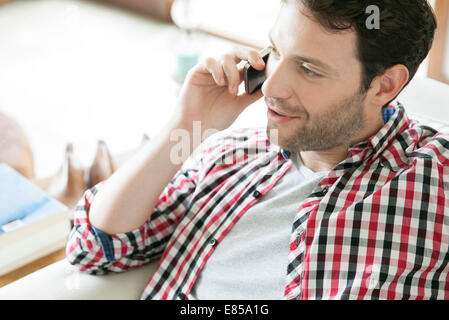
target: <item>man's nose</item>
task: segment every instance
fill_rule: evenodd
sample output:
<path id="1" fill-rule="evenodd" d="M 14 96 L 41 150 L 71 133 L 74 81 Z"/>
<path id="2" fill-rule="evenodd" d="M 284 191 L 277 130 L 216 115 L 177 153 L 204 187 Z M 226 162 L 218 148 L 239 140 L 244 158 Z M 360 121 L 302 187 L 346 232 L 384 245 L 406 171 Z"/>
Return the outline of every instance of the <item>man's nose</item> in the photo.
<path id="1" fill-rule="evenodd" d="M 290 98 L 293 92 L 291 88 L 292 82 L 291 78 L 289 80 L 290 73 L 287 68 L 287 64 L 282 61 L 272 62 L 267 66 L 266 73 L 266 79 L 261 89 L 264 96 L 269 97 L 285 100 Z"/>

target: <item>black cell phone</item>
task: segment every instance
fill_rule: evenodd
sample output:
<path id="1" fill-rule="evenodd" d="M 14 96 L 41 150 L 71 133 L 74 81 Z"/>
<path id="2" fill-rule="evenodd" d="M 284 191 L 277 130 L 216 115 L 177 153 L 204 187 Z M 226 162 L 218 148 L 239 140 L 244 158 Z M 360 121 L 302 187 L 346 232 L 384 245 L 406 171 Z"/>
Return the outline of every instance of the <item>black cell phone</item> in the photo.
<path id="1" fill-rule="evenodd" d="M 247 62 L 244 67 L 245 71 L 244 76 L 245 86 L 245 90 L 247 94 L 252 94 L 260 89 L 263 83 L 266 79 L 265 73 L 265 69 L 260 71 L 255 69 Z M 268 47 L 263 50 L 260 53 L 266 65 L 272 49 L 271 47 Z"/>

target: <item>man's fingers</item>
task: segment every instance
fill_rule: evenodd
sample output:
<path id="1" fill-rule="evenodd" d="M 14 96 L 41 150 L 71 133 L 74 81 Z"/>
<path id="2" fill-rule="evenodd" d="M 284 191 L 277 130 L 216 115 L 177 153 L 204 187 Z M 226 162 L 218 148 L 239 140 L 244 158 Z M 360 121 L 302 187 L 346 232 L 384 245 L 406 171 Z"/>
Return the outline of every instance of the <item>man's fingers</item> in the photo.
<path id="1" fill-rule="evenodd" d="M 243 60 L 248 61 L 252 67 L 253 67 L 258 70 L 263 70 L 265 67 L 265 63 L 261 55 L 258 51 L 249 49 L 241 48 L 235 48 L 233 52 L 234 56 L 234 61 L 237 63 Z"/>
<path id="2" fill-rule="evenodd" d="M 212 58 L 207 58 L 204 63 L 204 67 L 213 77 L 215 81 L 218 85 L 222 86 L 226 85 L 226 82 L 224 73 L 222 68 L 219 62 Z"/>
<path id="3" fill-rule="evenodd" d="M 230 93 L 234 95 L 238 95 L 238 87 L 241 81 L 240 80 L 240 74 L 234 59 L 234 56 L 230 54 L 223 56 L 223 70 L 226 75 L 228 82 L 228 88 Z"/>
<path id="4" fill-rule="evenodd" d="M 222 86 L 227 85 L 231 95 L 238 96 L 238 88 L 244 78 L 244 68 L 239 68 L 237 64 L 241 61 L 248 61 L 252 67 L 258 70 L 264 70 L 265 64 L 260 53 L 254 50 L 243 48 L 236 48 L 230 53 L 225 55 L 219 60 L 212 58 L 207 58 L 198 66 L 197 71 L 211 74 L 217 85 Z"/>

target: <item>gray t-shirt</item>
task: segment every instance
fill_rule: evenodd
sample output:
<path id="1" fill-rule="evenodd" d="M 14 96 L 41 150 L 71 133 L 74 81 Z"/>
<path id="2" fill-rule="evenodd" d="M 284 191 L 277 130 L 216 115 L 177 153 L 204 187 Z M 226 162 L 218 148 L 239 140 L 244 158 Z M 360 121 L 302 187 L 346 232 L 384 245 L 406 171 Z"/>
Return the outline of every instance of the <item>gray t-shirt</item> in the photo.
<path id="1" fill-rule="evenodd" d="M 287 267 L 287 260 L 292 224 L 302 201 L 306 199 L 321 180 L 328 172 L 314 172 L 305 166 L 297 153 L 291 153 L 293 165 L 269 192 L 265 195 L 243 215 L 219 244 L 201 271 L 191 293 L 197 299 L 244 300 L 248 299 L 253 300 L 259 299 L 274 300 L 282 299 L 285 287 Z"/>

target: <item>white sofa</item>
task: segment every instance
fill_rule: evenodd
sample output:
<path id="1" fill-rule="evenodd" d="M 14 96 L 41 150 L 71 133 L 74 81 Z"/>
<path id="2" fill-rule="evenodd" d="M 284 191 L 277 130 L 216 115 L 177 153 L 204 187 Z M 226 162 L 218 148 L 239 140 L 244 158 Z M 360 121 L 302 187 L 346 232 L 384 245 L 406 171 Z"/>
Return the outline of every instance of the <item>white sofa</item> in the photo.
<path id="1" fill-rule="evenodd" d="M 1 288 L 0 289 L 0 300 L 65 300 L 134 300 L 139 299 L 149 278 L 156 268 L 157 264 L 153 263 L 148 264 L 138 269 L 129 271 L 124 273 L 110 274 L 102 276 L 95 276 L 80 272 L 77 268 L 69 264 L 67 260 L 63 259 L 29 275 Z"/>

